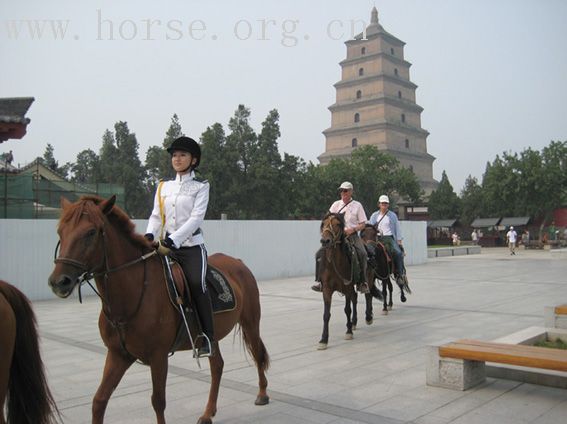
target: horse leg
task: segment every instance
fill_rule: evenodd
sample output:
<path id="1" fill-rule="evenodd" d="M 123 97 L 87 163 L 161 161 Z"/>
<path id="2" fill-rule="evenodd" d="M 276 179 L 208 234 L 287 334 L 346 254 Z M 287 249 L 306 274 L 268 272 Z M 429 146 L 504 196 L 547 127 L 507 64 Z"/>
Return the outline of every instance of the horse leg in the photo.
<path id="1" fill-rule="evenodd" d="M 330 309 L 331 311 L 331 298 L 332 294 L 326 289 L 324 284 L 324 290 L 323 294 L 324 306 L 323 320 L 324 322 L 322 335 L 318 345 L 318 350 L 323 350 L 327 348 L 329 335 L 329 322 L 331 314 Z"/>
<path id="2" fill-rule="evenodd" d="M 166 384 L 168 368 L 168 358 L 167 353 L 162 353 L 156 354 L 152 359 L 150 364 L 151 368 L 152 388 L 151 402 L 156 415 L 157 424 L 165 424 L 164 412 L 166 407 Z"/>
<path id="3" fill-rule="evenodd" d="M 367 293 L 369 294 L 365 294 L 366 304 L 366 310 L 365 314 L 366 322 L 367 325 L 371 325 L 373 322 L 373 313 L 372 298 L 372 294 Z"/>
<path id="4" fill-rule="evenodd" d="M 406 298 L 404 291 L 404 288 L 403 287 L 399 288 L 401 289 L 401 302 L 404 303 L 405 303 L 407 299 Z"/>
<path id="5" fill-rule="evenodd" d="M 249 351 L 252 355 L 256 363 L 259 379 L 259 391 L 254 405 L 265 405 L 269 403 L 269 397 L 266 391 L 268 383 L 264 372 L 268 369 L 270 361 L 268 352 L 260 336 L 260 332 L 259 328 L 260 318 L 259 314 L 252 322 L 244 321 L 241 322 L 243 338 L 246 345 Z"/>
<path id="6" fill-rule="evenodd" d="M 387 282 L 390 293 L 389 297 L 388 308 L 391 310 L 393 307 L 393 286 L 390 278 L 388 278 Z"/>
<path id="7" fill-rule="evenodd" d="M 109 350 L 106 357 L 102 380 L 93 399 L 92 408 L 92 424 L 103 424 L 104 415 L 109 399 L 115 389 L 126 371 L 135 360 L 125 357 L 119 352 Z"/>
<path id="8" fill-rule="evenodd" d="M 358 322 L 357 315 L 357 305 L 358 295 L 355 290 L 354 295 L 352 301 L 352 329 L 354 332 L 357 328 L 357 320 Z"/>
<path id="9" fill-rule="evenodd" d="M 382 285 L 383 303 L 382 315 L 387 315 L 388 313 L 388 305 L 387 301 L 388 297 L 388 284 L 386 280 L 381 280 Z"/>
<path id="10" fill-rule="evenodd" d="M 209 361 L 211 374 L 211 383 L 208 400 L 205 410 L 196 424 L 212 424 L 212 417 L 216 416 L 217 408 L 217 403 L 220 384 L 224 366 L 224 361 L 217 342 L 215 342 L 216 346 L 215 347 L 216 353 L 212 356 L 209 357 Z"/>
<path id="11" fill-rule="evenodd" d="M 345 340 L 352 340 L 353 338 L 353 325 L 351 319 L 351 315 L 352 311 L 351 307 L 351 303 L 354 302 L 352 295 L 346 295 L 345 298 L 345 306 L 344 311 L 347 318 L 347 330 L 345 336 Z"/>

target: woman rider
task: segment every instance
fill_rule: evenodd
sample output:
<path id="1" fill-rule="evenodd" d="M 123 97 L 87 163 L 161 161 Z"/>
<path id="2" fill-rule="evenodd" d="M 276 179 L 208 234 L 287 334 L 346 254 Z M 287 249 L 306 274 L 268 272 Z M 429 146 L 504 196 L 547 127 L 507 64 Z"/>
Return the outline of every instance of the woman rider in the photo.
<path id="1" fill-rule="evenodd" d="M 205 278 L 207 267 L 207 254 L 200 226 L 204 220 L 209 200 L 209 185 L 207 181 L 201 181 L 195 177 L 195 170 L 199 165 L 202 151 L 196 141 L 188 137 L 183 136 L 176 139 L 167 150 L 171 155 L 172 168 L 177 172 L 175 180 L 160 183 L 155 196 L 153 210 L 148 222 L 146 238 L 151 241 L 160 236 L 160 253 L 168 254 L 180 264 L 188 281 L 190 289 L 201 323 L 203 332 L 210 343 L 205 340 L 198 352 L 199 357 L 210 356 L 214 353 L 212 348 L 214 341 L 214 331 L 211 301 L 205 282 Z"/>

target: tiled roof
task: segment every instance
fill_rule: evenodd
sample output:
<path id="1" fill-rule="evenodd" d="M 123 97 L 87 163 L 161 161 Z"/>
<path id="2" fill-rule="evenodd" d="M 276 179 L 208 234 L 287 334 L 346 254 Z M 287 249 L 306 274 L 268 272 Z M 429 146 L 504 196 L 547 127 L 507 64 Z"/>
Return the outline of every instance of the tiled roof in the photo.
<path id="1" fill-rule="evenodd" d="M 24 116 L 35 99 L 32 97 L 21 97 L 19 98 L 0 98 L 0 123 L 14 123 L 29 124 L 30 119 Z"/>
<path id="2" fill-rule="evenodd" d="M 496 226 L 500 220 L 500 218 L 476 218 L 471 224 L 472 227 L 487 227 Z"/>

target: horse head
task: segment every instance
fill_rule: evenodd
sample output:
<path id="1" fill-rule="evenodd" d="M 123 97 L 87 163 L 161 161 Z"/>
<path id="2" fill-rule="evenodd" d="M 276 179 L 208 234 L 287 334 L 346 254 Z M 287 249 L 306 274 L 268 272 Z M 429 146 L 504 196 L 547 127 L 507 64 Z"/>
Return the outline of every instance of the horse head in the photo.
<path id="1" fill-rule="evenodd" d="M 321 236 L 321 240 L 320 240 L 322 247 L 326 248 L 334 246 L 340 243 L 344 237 L 344 228 L 345 226 L 344 213 L 335 213 L 327 212 L 327 214 L 323 217 L 320 228 Z"/>
<path id="2" fill-rule="evenodd" d="M 378 237 L 379 233 L 377 229 L 374 225 L 366 223 L 365 228 L 361 231 L 360 235 L 363 241 L 366 243 L 370 241 L 376 242 Z"/>
<path id="3" fill-rule="evenodd" d="M 105 225 L 108 221 L 107 217 L 113 210 L 116 198 L 114 195 L 107 200 L 94 196 L 84 196 L 77 202 L 73 203 L 62 197 L 61 202 L 62 212 L 57 231 L 59 236 L 59 256 L 56 248 L 55 257 L 55 267 L 48 280 L 48 284 L 56 295 L 63 298 L 68 297 L 79 282 L 79 277 L 86 273 L 92 274 L 103 270 L 106 265 L 104 238 L 105 238 Z"/>

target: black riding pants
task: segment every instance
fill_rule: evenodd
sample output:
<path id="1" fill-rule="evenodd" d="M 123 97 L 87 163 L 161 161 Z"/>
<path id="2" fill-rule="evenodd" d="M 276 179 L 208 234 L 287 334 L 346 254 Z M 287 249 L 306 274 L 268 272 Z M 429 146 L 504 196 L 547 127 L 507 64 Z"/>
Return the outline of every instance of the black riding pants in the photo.
<path id="1" fill-rule="evenodd" d="M 206 286 L 205 279 L 207 267 L 207 252 L 204 245 L 202 244 L 197 246 L 185 247 L 172 251 L 171 256 L 180 263 L 188 282 L 192 298 L 195 304 L 201 323 L 203 331 L 212 342 L 214 338 L 213 316 L 210 296 Z"/>

